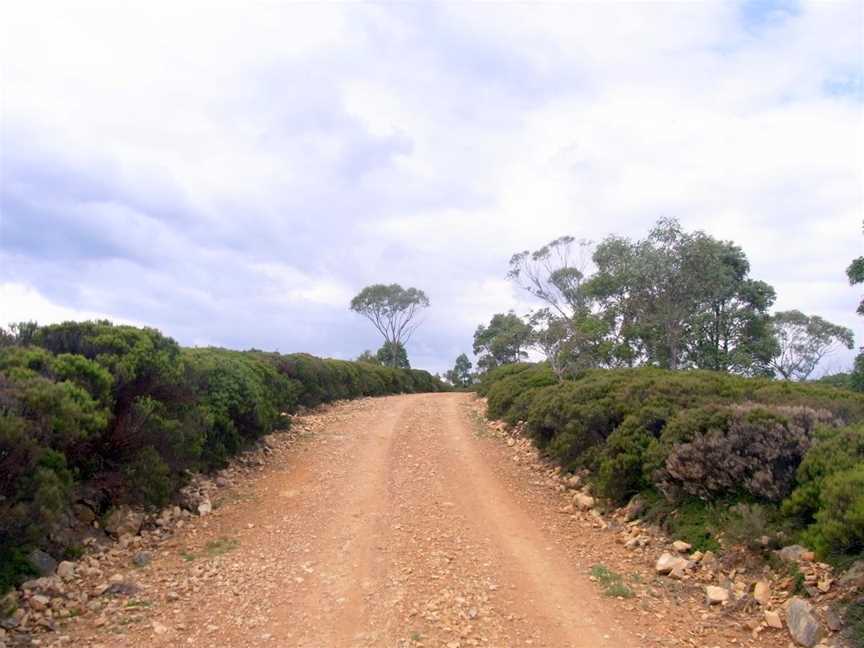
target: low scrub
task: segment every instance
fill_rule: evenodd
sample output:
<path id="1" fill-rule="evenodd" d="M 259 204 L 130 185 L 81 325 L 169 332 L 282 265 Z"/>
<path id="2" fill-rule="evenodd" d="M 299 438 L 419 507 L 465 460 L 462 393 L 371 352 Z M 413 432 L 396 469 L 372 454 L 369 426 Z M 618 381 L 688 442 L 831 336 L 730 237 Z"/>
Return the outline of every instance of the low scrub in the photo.
<path id="1" fill-rule="evenodd" d="M 317 358 L 306 354 L 283 355 L 210 348 L 185 349 L 155 329 L 119 326 L 102 321 L 27 327 L 27 338 L 12 339 L 13 345 L 0 348 L 0 593 L 29 569 L 22 556 L 37 546 L 59 557 L 70 549 L 71 504 L 83 499 L 99 516 L 114 503 L 137 503 L 159 507 L 171 500 L 190 471 L 208 471 L 224 466 L 228 459 L 266 434 L 289 425 L 288 416 L 301 405 L 309 407 L 339 399 L 388 394 L 443 390 L 444 385 L 425 371 L 388 368 L 359 363 Z"/>
<path id="2" fill-rule="evenodd" d="M 544 365 L 519 364 L 488 372 L 479 391 L 488 397 L 488 416 L 513 423 L 522 420 L 538 447 L 568 470 L 590 469 L 596 491 L 618 505 L 640 493 L 653 504 L 648 508 L 666 519 L 666 526 L 685 535 L 696 546 L 712 547 L 728 526 L 727 540 L 742 536 L 745 529 L 780 529 L 801 536 L 824 557 L 855 555 L 864 551 L 864 426 L 864 396 L 832 385 L 791 383 L 702 371 L 674 372 L 650 368 L 588 371 L 574 379 L 556 382 Z"/>

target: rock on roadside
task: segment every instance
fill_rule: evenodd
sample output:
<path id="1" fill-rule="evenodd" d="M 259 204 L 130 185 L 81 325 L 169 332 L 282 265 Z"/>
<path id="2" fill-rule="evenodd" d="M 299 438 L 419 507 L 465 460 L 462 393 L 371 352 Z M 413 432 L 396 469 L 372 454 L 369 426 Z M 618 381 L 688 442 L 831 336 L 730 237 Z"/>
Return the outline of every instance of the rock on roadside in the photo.
<path id="1" fill-rule="evenodd" d="M 143 513 L 134 510 L 127 506 L 120 506 L 111 510 L 105 518 L 104 523 L 104 528 L 107 533 L 116 537 L 120 537 L 125 535 L 134 536 L 140 532 L 144 519 Z"/>
<path id="2" fill-rule="evenodd" d="M 34 549 L 27 557 L 28 561 L 37 571 L 42 576 L 49 576 L 53 575 L 57 567 L 57 563 L 55 559 L 47 553 L 38 549 Z"/>
<path id="3" fill-rule="evenodd" d="M 824 630 L 812 612 L 812 606 L 802 598 L 796 597 L 789 601 L 786 613 L 786 621 L 790 634 L 796 644 L 810 648 L 816 646 L 824 635 Z"/>
<path id="4" fill-rule="evenodd" d="M 655 571 L 659 574 L 668 574 L 677 569 L 682 569 L 686 566 L 688 561 L 685 559 L 667 552 L 662 554 L 655 564 Z"/>
<path id="5" fill-rule="evenodd" d="M 725 603 L 729 598 L 729 591 L 723 587 L 715 586 L 706 586 L 706 600 L 709 605 L 715 605 Z"/>

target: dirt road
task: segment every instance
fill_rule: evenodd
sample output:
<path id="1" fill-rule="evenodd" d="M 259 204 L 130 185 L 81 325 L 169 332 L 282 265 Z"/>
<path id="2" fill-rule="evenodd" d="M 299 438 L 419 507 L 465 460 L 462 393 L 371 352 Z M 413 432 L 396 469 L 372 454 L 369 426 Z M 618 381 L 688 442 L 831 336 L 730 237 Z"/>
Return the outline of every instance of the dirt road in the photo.
<path id="1" fill-rule="evenodd" d="M 509 647 L 514 646 L 583 647 L 656 645 L 630 604 L 604 597 L 589 579 L 591 537 L 573 537 L 555 503 L 540 491 L 501 440 L 484 436 L 468 405 L 471 395 L 433 394 L 370 399 L 336 406 L 321 429 L 277 450 L 255 477 L 234 484 L 224 502 L 212 515 L 198 519 L 162 547 L 151 564 L 131 574 L 141 588 L 127 622 L 109 618 L 96 627 L 85 619 L 67 635 L 78 646 L 276 646 L 316 648 L 367 646 Z M 654 622 L 664 612 L 649 607 L 641 612 Z"/>

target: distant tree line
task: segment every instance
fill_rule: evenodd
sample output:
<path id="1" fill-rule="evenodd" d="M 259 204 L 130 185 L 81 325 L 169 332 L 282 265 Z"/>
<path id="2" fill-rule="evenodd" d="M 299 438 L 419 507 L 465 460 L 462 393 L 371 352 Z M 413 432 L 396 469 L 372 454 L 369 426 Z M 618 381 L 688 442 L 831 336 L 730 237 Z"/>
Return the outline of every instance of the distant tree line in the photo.
<path id="1" fill-rule="evenodd" d="M 750 276 L 750 264 L 744 251 L 733 242 L 718 240 L 700 231 L 686 232 L 675 219 L 660 219 L 643 240 L 610 235 L 598 244 L 565 235 L 536 250 L 517 253 L 510 259 L 508 277 L 542 304 L 523 318 L 512 312 L 495 314 L 488 325 L 479 326 L 473 337 L 478 373 L 525 359 L 530 348 L 544 356 L 559 380 L 588 369 L 651 366 L 673 370 L 704 369 L 746 376 L 773 376 L 789 380 L 808 380 L 822 360 L 839 348 L 854 348 L 852 330 L 797 310 L 770 313 L 777 296 L 773 287 Z M 864 282 L 864 257 L 855 260 L 847 271 L 852 284 Z M 864 353 L 856 363 L 857 386 L 863 389 Z M 864 301 L 858 311 L 864 313 Z"/>

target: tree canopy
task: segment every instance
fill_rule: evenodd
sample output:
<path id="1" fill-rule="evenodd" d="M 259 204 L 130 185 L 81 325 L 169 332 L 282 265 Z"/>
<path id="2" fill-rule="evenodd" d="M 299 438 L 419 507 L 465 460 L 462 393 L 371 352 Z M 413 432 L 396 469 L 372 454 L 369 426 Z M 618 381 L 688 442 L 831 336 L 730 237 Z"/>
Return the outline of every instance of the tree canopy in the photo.
<path id="1" fill-rule="evenodd" d="M 771 367 L 785 379 L 807 380 L 821 360 L 841 346 L 849 349 L 853 349 L 854 341 L 853 332 L 848 328 L 831 323 L 818 316 L 808 316 L 797 310 L 777 312 L 772 320 L 779 351 L 771 361 Z"/>
<path id="2" fill-rule="evenodd" d="M 768 310 L 775 300 L 775 292 L 768 284 L 749 278 L 750 265 L 742 249 L 731 242 L 718 240 L 700 231 L 686 233 L 675 219 L 661 219 L 645 239 L 633 242 L 622 237 L 609 237 L 601 243 L 593 257 L 598 269 L 588 288 L 598 298 L 616 345 L 612 355 L 628 365 L 640 358 L 649 364 L 672 369 L 691 367 L 751 374 L 765 373 L 768 361 L 775 350 L 768 325 Z"/>
<path id="3" fill-rule="evenodd" d="M 377 352 L 375 358 L 380 365 L 404 369 L 410 369 L 410 365 L 405 347 L 400 343 L 394 344 L 386 341 Z"/>
<path id="4" fill-rule="evenodd" d="M 531 327 L 512 311 L 507 313 L 498 313 L 493 316 L 488 326 L 479 325 L 474 334 L 473 353 L 479 357 L 477 365 L 486 371 L 503 364 L 515 363 L 527 357 L 527 349 L 531 341 L 532 332 Z"/>
<path id="5" fill-rule="evenodd" d="M 469 387 L 474 382 L 471 373 L 472 364 L 466 354 L 462 353 L 457 357 L 453 368 L 445 373 L 445 379 L 453 386 L 459 388 Z"/>
<path id="6" fill-rule="evenodd" d="M 644 239 L 635 240 L 610 235 L 595 247 L 588 241 L 562 236 L 534 252 L 521 252 L 511 257 L 508 277 L 539 300 L 542 305 L 530 315 L 534 344 L 543 351 L 558 377 L 594 367 L 617 367 L 647 364 L 671 369 L 700 368 L 750 375 L 771 374 L 770 359 L 778 352 L 770 324 L 769 310 L 776 298 L 772 286 L 749 277 L 750 265 L 742 249 L 731 242 L 718 240 L 700 231 L 687 232 L 673 219 L 660 219 Z"/>
<path id="7" fill-rule="evenodd" d="M 429 306 L 429 299 L 423 291 L 412 287 L 404 288 L 398 284 L 374 284 L 366 287 L 351 300 L 350 308 L 370 321 L 379 333 L 384 337 L 385 345 L 389 344 L 395 347 L 406 344 L 420 323 L 416 318 L 420 310 Z M 393 353 L 390 357 L 391 367 L 396 367 L 397 355 Z"/>

